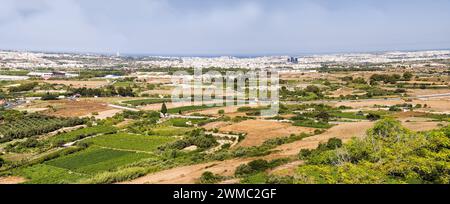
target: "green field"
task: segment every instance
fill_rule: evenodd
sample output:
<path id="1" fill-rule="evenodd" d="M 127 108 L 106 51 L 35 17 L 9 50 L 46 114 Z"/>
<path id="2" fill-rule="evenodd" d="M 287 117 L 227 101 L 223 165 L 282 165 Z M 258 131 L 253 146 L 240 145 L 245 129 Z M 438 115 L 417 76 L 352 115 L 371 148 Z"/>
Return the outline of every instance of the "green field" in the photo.
<path id="1" fill-rule="evenodd" d="M 111 126 L 92 126 L 94 127 L 89 127 L 76 130 L 67 133 L 63 133 L 50 138 L 48 141 L 53 144 L 58 144 L 71 142 L 80 139 L 87 137 L 92 136 L 99 134 L 104 134 L 113 133 L 118 130 L 115 127 Z"/>
<path id="2" fill-rule="evenodd" d="M 357 113 L 351 112 L 337 112 L 330 114 L 335 117 L 351 119 L 359 120 L 363 120 L 366 119 L 366 116 L 362 115 L 358 115 Z"/>
<path id="3" fill-rule="evenodd" d="M 165 126 L 161 127 L 157 127 L 152 129 L 152 135 L 165 136 L 177 136 L 184 135 L 188 132 L 192 130 L 192 128 L 176 127 L 168 126 Z"/>
<path id="4" fill-rule="evenodd" d="M 174 118 L 167 121 L 166 124 L 169 124 L 170 126 L 179 127 L 189 127 L 189 125 L 187 125 L 187 122 L 191 122 L 193 124 L 198 124 L 198 123 L 206 121 L 206 119 L 192 119 L 178 118 Z"/>
<path id="5" fill-rule="evenodd" d="M 175 138 L 171 137 L 159 136 L 148 136 L 133 134 L 121 133 L 110 135 L 105 135 L 93 138 L 86 140 L 87 142 L 91 142 L 95 145 L 103 147 L 124 150 L 139 151 L 152 152 L 156 150 L 160 146 L 167 143 L 175 141 Z"/>
<path id="6" fill-rule="evenodd" d="M 92 175 L 102 172 L 116 169 L 118 167 L 133 163 L 138 161 L 142 159 L 151 157 L 152 155 L 144 153 L 136 153 L 125 151 L 121 151 L 103 148 L 92 147 L 87 150 L 52 160 L 45 163 L 52 166 L 61 168 L 73 171 L 78 173 L 82 173 Z"/>
<path id="7" fill-rule="evenodd" d="M 133 82 L 128 81 L 124 81 L 122 82 L 118 82 L 114 83 L 114 86 L 119 87 L 131 87 L 133 84 Z"/>
<path id="8" fill-rule="evenodd" d="M 173 114 L 175 113 L 184 112 L 188 111 L 188 112 L 192 111 L 196 111 L 203 110 L 216 107 L 217 106 L 213 106 L 204 105 L 200 106 L 186 106 L 174 108 L 169 109 L 168 112 Z"/>
<path id="9" fill-rule="evenodd" d="M 28 167 L 19 171 L 18 175 L 22 176 L 29 180 L 24 183 L 35 184 L 54 184 L 69 183 L 73 183 L 81 179 L 87 178 L 88 176 L 84 174 L 74 172 L 69 170 L 48 165 L 44 164 L 39 164 L 29 167 Z"/>
<path id="10" fill-rule="evenodd" d="M 135 100 L 125 101 L 122 103 L 130 104 L 134 106 L 140 106 L 152 104 L 156 104 L 165 102 L 169 102 L 172 100 L 170 99 L 142 99 L 140 100 Z"/>

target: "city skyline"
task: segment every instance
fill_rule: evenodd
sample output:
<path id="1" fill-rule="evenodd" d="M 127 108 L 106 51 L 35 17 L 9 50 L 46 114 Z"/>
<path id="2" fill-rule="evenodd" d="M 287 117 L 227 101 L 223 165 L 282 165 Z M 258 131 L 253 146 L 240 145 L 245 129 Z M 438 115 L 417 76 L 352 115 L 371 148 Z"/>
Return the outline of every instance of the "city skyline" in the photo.
<path id="1" fill-rule="evenodd" d="M 276 1 L 213 1 L 141 0 L 128 3 L 124 1 L 103 1 L 65 0 L 61 1 L 45 0 L 27 2 L 0 0 L 2 6 L 0 10 L 0 49 L 52 52 L 109 53 L 180 56 L 214 56 L 221 55 L 244 56 L 313 54 L 419 50 L 437 50 L 450 48 L 450 38 L 449 13 L 450 1 L 443 0 L 433 1 L 374 1 L 368 0 L 355 2 L 345 0 L 338 3 L 326 0 L 316 1 L 294 1 L 290 0 Z"/>

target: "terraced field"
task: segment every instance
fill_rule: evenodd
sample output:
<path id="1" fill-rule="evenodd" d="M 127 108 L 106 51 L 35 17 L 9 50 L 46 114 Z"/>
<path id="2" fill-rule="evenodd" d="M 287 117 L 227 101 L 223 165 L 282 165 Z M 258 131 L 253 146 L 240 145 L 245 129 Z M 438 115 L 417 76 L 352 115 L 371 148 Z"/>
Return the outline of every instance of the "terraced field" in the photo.
<path id="1" fill-rule="evenodd" d="M 176 137 L 162 136 L 148 136 L 124 133 L 119 133 L 115 134 L 106 134 L 84 140 L 91 145 L 85 150 L 72 154 L 54 159 L 43 163 L 18 170 L 15 175 L 22 177 L 26 180 L 26 183 L 77 183 L 85 179 L 89 179 L 101 173 L 105 172 L 114 171 L 133 163 L 146 159 L 153 158 L 157 159 L 158 157 L 155 151 L 160 146 L 167 143 L 175 141 Z M 72 141 L 82 136 L 100 134 L 107 132 L 107 130 L 115 130 L 111 127 L 105 126 L 97 126 L 78 130 L 55 137 L 52 141 Z"/>
<path id="2" fill-rule="evenodd" d="M 79 173 L 90 175 L 94 175 L 101 172 L 113 170 L 118 167 L 138 161 L 142 159 L 151 157 L 151 154 L 141 153 L 137 153 L 126 151 L 122 151 L 110 149 L 96 147 L 92 147 L 84 151 L 63 157 L 50 161 L 46 163 L 48 165 L 65 169 Z"/>
<path id="3" fill-rule="evenodd" d="M 127 151 L 144 152 L 148 152 L 150 153 L 156 150 L 158 146 L 171 142 L 175 141 L 176 139 L 172 137 L 160 136 L 148 136 L 133 134 L 121 133 L 111 135 L 104 135 L 86 140 L 88 142 L 92 142 L 96 146 L 107 148 L 116 149 Z"/>
<path id="4" fill-rule="evenodd" d="M 49 165 L 44 164 L 40 164 L 30 167 L 26 168 L 20 171 L 19 175 L 20 175 L 28 180 L 24 183 L 34 184 L 38 184 L 43 183 L 49 184 L 72 183 L 82 179 L 87 178 L 87 175 L 79 173 L 74 172 L 67 169 L 57 167 Z"/>
<path id="5" fill-rule="evenodd" d="M 95 126 L 93 127 L 83 128 L 66 133 L 60 134 L 50 138 L 49 141 L 54 144 L 60 144 L 69 142 L 84 138 L 85 137 L 91 136 L 99 134 L 105 134 L 112 133 L 116 131 L 116 128 L 115 128 L 111 126 Z"/>

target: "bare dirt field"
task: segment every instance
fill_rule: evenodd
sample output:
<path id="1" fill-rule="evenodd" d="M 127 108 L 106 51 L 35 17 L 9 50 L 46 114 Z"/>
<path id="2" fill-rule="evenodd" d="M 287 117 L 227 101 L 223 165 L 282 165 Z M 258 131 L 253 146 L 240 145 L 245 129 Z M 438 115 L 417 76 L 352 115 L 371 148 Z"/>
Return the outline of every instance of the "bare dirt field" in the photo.
<path id="1" fill-rule="evenodd" d="M 48 101 L 40 103 L 32 104 L 32 108 L 49 108 L 42 113 L 53 116 L 72 117 L 77 117 L 86 116 L 95 112 L 99 113 L 105 111 L 111 110 L 112 108 L 107 105 L 109 104 L 96 102 L 88 99 L 82 99 L 78 101 L 66 100 Z"/>
<path id="2" fill-rule="evenodd" d="M 170 77 L 166 78 L 160 78 L 148 77 L 144 77 L 142 78 L 138 78 L 141 80 L 145 79 L 146 83 L 151 84 L 165 84 L 172 83 L 172 79 Z"/>
<path id="3" fill-rule="evenodd" d="M 225 176 L 230 176 L 234 174 L 234 170 L 240 165 L 248 162 L 253 160 L 249 158 L 247 159 L 235 159 L 224 161 L 212 162 L 187 166 L 178 167 L 171 169 L 151 174 L 138 178 L 134 180 L 121 183 L 122 184 L 192 184 L 197 182 L 203 172 L 208 171 Z"/>
<path id="4" fill-rule="evenodd" d="M 122 112 L 124 110 L 118 109 L 110 109 L 112 110 L 107 110 L 99 112 L 98 113 L 97 115 L 92 115 L 92 113 L 86 115 L 86 117 L 90 117 L 93 116 L 97 119 L 105 119 L 111 117 L 112 117 L 118 113 Z"/>
<path id="5" fill-rule="evenodd" d="M 421 99 L 412 101 L 415 104 L 427 104 L 428 106 L 428 108 L 423 110 L 428 111 L 435 112 L 435 111 L 443 113 L 447 113 L 450 112 L 450 97 L 442 97 L 444 98 L 434 99 L 425 99 L 421 100 Z"/>
<path id="6" fill-rule="evenodd" d="M 375 106 L 376 105 L 383 105 L 390 106 L 398 104 L 407 103 L 403 100 L 380 100 L 372 101 L 366 100 L 363 100 L 359 101 L 345 101 L 339 102 L 335 104 L 336 107 L 343 106 L 348 106 L 356 109 L 361 108 L 371 108 Z"/>
<path id="7" fill-rule="evenodd" d="M 408 89 L 408 94 L 412 96 L 421 96 L 428 95 L 441 94 L 445 94 L 450 93 L 450 89 Z"/>
<path id="8" fill-rule="evenodd" d="M 219 129 L 220 132 L 228 132 L 247 133 L 246 138 L 237 146 L 245 146 L 243 147 L 256 146 L 260 145 L 266 140 L 275 138 L 279 137 L 288 136 L 292 134 L 309 133 L 313 132 L 316 129 L 312 128 L 300 127 L 293 126 L 289 123 L 284 123 L 272 121 L 260 120 L 247 120 L 242 122 L 226 126 Z"/>
<path id="9" fill-rule="evenodd" d="M 0 184 L 17 184 L 25 182 L 26 180 L 25 178 L 13 176 L 9 176 L 11 177 L 0 177 Z"/>
<path id="10" fill-rule="evenodd" d="M 402 122 L 402 125 L 407 128 L 414 131 L 427 131 L 439 128 L 439 124 L 443 124 L 444 125 L 449 124 L 445 122 L 423 122 L 417 121 L 419 122 Z"/>
<path id="11" fill-rule="evenodd" d="M 61 84 L 75 88 L 84 88 L 82 87 L 91 88 L 98 88 L 109 84 L 109 82 L 107 81 L 84 81 L 66 80 L 47 80 L 45 81 L 39 81 L 41 82 L 51 84 Z"/>
<path id="12" fill-rule="evenodd" d="M 268 156 L 271 158 L 287 157 L 298 154 L 299 150 L 304 149 L 312 149 L 316 148 L 320 143 L 328 141 L 331 138 L 338 138 L 344 140 L 342 141 L 347 141 L 354 137 L 364 137 L 368 129 L 372 127 L 374 123 L 372 122 L 357 122 L 353 123 L 348 123 L 340 124 L 331 128 L 326 132 L 322 134 L 306 138 L 302 140 L 295 142 L 279 146 L 275 150 L 279 151 L 278 152 Z"/>
<path id="13" fill-rule="evenodd" d="M 207 130 L 212 130 L 216 128 L 219 128 L 230 125 L 232 124 L 228 122 L 219 121 L 215 122 L 209 123 L 201 127 L 204 128 Z"/>
<path id="14" fill-rule="evenodd" d="M 171 95 L 173 92 L 174 91 L 170 89 L 168 90 L 150 90 L 142 92 L 141 94 L 157 95 Z"/>
<path id="15" fill-rule="evenodd" d="M 215 116 L 219 115 L 218 112 L 220 110 L 224 110 L 225 114 L 228 114 L 237 112 L 239 107 L 237 106 L 227 106 L 225 107 L 221 107 L 213 108 L 205 110 L 193 112 L 194 113 L 196 113 L 206 115 L 211 115 Z M 245 116 L 245 113 L 244 114 Z"/>

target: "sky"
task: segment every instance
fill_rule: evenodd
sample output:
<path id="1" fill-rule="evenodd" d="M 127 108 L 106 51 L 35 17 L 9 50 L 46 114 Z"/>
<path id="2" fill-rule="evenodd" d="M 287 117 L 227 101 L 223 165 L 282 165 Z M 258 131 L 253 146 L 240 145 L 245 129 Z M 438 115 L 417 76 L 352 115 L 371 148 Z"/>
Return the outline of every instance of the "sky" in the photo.
<path id="1" fill-rule="evenodd" d="M 164 55 L 267 55 L 313 53 L 359 52 L 405 50 L 450 49 L 450 0 L 268 0 L 0 0 L 0 49 L 12 50 L 117 53 Z"/>

